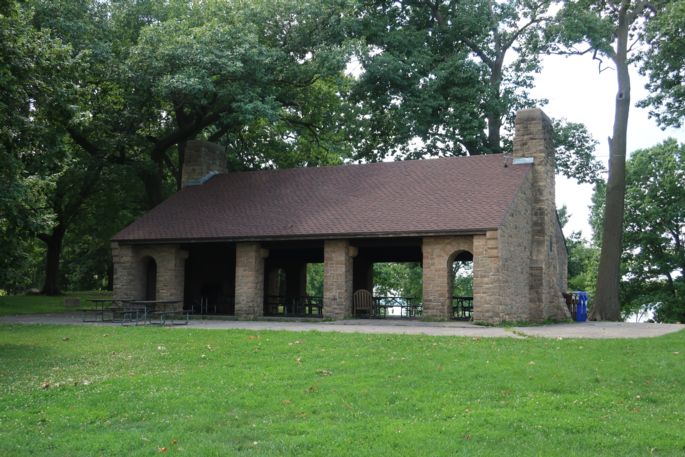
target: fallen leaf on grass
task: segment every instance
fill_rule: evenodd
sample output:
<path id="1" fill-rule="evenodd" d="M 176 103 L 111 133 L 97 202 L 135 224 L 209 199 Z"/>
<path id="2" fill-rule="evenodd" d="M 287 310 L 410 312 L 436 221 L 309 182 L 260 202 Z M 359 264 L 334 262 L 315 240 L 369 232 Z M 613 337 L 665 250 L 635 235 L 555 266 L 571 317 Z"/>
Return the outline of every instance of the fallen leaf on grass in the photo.
<path id="1" fill-rule="evenodd" d="M 159 447 L 158 450 L 159 452 L 163 453 L 167 452 L 168 448 L 164 447 Z"/>
<path id="2" fill-rule="evenodd" d="M 324 369 L 318 369 L 316 373 L 321 376 L 328 376 L 332 375 L 332 371 Z"/>
<path id="3" fill-rule="evenodd" d="M 535 365 L 535 362 L 533 361 L 529 361 L 528 365 Z"/>
<path id="4" fill-rule="evenodd" d="M 248 340 L 253 340 L 258 338 L 258 336 L 254 335 L 249 335 L 248 338 Z"/>
<path id="5" fill-rule="evenodd" d="M 41 384 L 41 388 L 44 389 L 48 389 L 50 386 L 50 382 L 46 381 L 45 381 Z"/>
<path id="6" fill-rule="evenodd" d="M 288 399 L 284 400 L 282 402 L 283 405 L 288 405 L 292 404 L 292 401 Z"/>
<path id="7" fill-rule="evenodd" d="M 296 359 L 295 357 L 295 362 L 299 365 L 301 365 L 302 364 L 301 357 L 297 357 Z"/>
<path id="8" fill-rule="evenodd" d="M 69 341 L 69 337 L 63 337 L 62 340 L 65 341 Z"/>

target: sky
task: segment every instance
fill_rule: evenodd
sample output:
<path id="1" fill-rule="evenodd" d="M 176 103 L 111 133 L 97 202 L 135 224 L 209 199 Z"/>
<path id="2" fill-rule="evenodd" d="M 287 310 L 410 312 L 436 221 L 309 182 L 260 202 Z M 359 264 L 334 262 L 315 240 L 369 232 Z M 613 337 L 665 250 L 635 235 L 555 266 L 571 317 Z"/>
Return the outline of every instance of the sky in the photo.
<path id="1" fill-rule="evenodd" d="M 591 56 L 575 56 L 566 58 L 561 56 L 546 56 L 543 60 L 543 69 L 536 79 L 535 89 L 532 93 L 533 97 L 549 99 L 549 103 L 542 108 L 548 116 L 555 118 L 565 118 L 569 121 L 584 123 L 590 132 L 599 142 L 595 152 L 597 158 L 608 168 L 608 138 L 612 132 L 616 86 L 616 72 L 610 68 L 598 73 L 598 61 L 593 61 Z M 653 119 L 649 119 L 648 110 L 635 107 L 634 104 L 645 97 L 648 93 L 644 86 L 647 80 L 633 68 L 630 73 L 631 77 L 631 108 L 629 118 L 627 145 L 628 153 L 653 146 L 670 137 L 678 139 L 681 143 L 685 143 L 685 128 L 662 131 Z M 591 236 L 591 230 L 588 222 L 589 208 L 591 204 L 592 186 L 588 184 L 580 185 L 561 176 L 557 176 L 556 195 L 557 207 L 567 206 L 571 217 L 564 230 L 567 236 L 573 231 L 581 231 L 588 240 Z"/>

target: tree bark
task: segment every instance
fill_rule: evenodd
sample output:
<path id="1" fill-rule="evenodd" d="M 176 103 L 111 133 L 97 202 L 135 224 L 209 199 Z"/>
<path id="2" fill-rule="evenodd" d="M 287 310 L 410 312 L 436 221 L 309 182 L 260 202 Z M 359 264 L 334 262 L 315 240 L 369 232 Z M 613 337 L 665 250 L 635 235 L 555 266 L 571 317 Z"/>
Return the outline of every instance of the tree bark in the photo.
<path id="1" fill-rule="evenodd" d="M 55 227 L 50 234 L 43 234 L 38 237 L 46 244 L 45 271 L 45 281 L 41 293 L 45 295 L 60 295 L 61 291 L 58 284 L 61 252 L 62 250 L 62 245 L 65 233 L 65 227 L 60 224 Z"/>
<path id="2" fill-rule="evenodd" d="M 619 292 L 624 212 L 626 147 L 628 118 L 630 106 L 630 80 L 628 69 L 627 54 L 629 25 L 625 6 L 620 12 L 616 33 L 617 41 L 616 52 L 613 57 L 617 73 L 618 90 L 615 103 L 615 114 L 612 137 L 609 141 L 610 153 L 602 241 L 596 289 L 596 293 L 589 318 L 593 320 L 605 320 L 616 321 L 620 320 L 620 311 Z"/>

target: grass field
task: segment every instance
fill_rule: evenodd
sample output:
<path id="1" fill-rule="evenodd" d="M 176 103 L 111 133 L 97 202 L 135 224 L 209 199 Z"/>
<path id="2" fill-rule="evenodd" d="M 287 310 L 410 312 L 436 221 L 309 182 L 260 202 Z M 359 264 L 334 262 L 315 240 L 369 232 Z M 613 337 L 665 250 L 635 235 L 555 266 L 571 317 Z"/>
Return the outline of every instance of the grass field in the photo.
<path id="1" fill-rule="evenodd" d="M 45 313 L 56 313 L 74 311 L 74 309 L 64 306 L 64 299 L 67 297 L 74 297 L 81 298 L 82 302 L 87 299 L 92 298 L 111 298 L 111 292 L 85 291 L 87 292 L 75 292 L 67 293 L 63 296 L 22 295 L 6 296 L 0 296 L 0 316 L 7 315 Z"/>
<path id="2" fill-rule="evenodd" d="M 0 325 L 0 456 L 89 456 L 181 454 L 195 456 L 262 455 L 453 456 L 683 456 L 685 447 L 685 332 L 649 340 L 605 340 L 481 339 L 423 336 L 193 330 L 189 329 Z"/>

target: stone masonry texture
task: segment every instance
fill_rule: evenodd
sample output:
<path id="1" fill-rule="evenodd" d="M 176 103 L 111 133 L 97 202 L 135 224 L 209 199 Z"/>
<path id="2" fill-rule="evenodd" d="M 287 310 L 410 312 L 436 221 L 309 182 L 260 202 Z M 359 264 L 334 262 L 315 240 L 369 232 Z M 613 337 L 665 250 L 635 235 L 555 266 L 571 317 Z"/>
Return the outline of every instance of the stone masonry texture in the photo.
<path id="1" fill-rule="evenodd" d="M 235 313 L 237 317 L 250 319 L 255 317 L 263 316 L 264 306 L 264 284 L 265 280 L 264 273 L 264 259 L 268 256 L 268 252 L 258 243 L 248 242 L 236 244 L 236 270 Z"/>
<path id="2" fill-rule="evenodd" d="M 532 157 L 534 161 L 532 175 L 532 202 L 531 243 L 529 271 L 529 321 L 540 322 L 550 318 L 558 319 L 569 316 L 560 294 L 565 291 L 566 264 L 560 265 L 558 259 L 560 244 L 555 202 L 555 163 L 551 121 L 540 109 L 529 109 L 518 112 L 515 123 L 514 157 Z"/>
<path id="3" fill-rule="evenodd" d="M 113 296 L 114 300 L 140 300 L 145 298 L 146 276 L 145 265 L 149 259 L 153 259 L 157 267 L 156 290 L 156 300 L 182 300 L 184 296 L 185 261 L 187 257 L 187 252 L 183 250 L 177 245 L 173 244 L 155 245 L 120 245 L 116 243 L 112 243 L 114 271 L 114 281 Z M 182 309 L 182 302 L 177 306 Z"/>
<path id="4" fill-rule="evenodd" d="M 324 317 L 338 319 L 351 316 L 352 312 L 353 260 L 356 253 L 354 248 L 350 246 L 348 240 L 326 240 L 324 243 L 324 305 L 323 309 Z"/>
<path id="5" fill-rule="evenodd" d="M 219 173 L 226 173 L 227 169 L 226 164 L 226 157 L 224 148 L 216 144 L 209 142 L 197 140 L 191 140 L 186 142 L 182 172 L 182 187 L 186 187 L 189 183 L 205 178 L 210 172 Z"/>
<path id="6" fill-rule="evenodd" d="M 445 236 L 443 237 L 425 237 L 422 242 L 423 260 L 423 313 L 424 317 L 447 319 L 451 313 L 452 294 L 450 288 L 451 284 L 452 264 L 455 257 L 461 252 L 467 251 L 473 254 L 473 236 Z M 474 257 L 474 270 L 476 262 Z"/>

